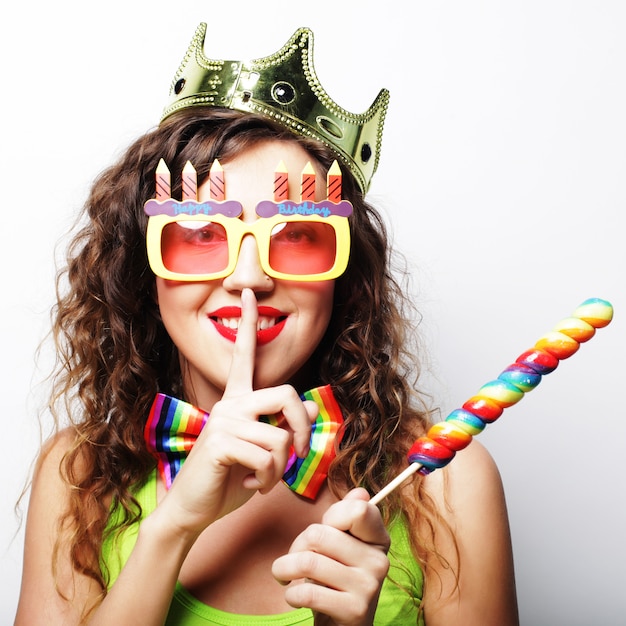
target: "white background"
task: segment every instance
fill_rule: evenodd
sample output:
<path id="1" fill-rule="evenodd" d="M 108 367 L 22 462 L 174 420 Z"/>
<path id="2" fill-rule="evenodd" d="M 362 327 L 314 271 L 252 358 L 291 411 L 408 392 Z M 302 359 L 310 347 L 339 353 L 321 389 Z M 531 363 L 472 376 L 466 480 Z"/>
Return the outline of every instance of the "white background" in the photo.
<path id="1" fill-rule="evenodd" d="M 410 265 L 427 358 L 424 384 L 445 417 L 588 296 L 613 301 L 616 320 L 480 436 L 501 467 L 510 512 L 522 624 L 528 626 L 625 624 L 626 618 L 623 565 L 626 561 L 625 528 L 626 423 L 623 406 L 626 292 L 623 212 L 626 205 L 626 5 L 619 0 L 609 1 L 423 2 L 322 1 L 316 2 L 165 2 L 157 0 L 95 2 L 17 2 L 0 21 L 2 95 L 1 176 L 3 224 L 0 228 L 2 385 L 3 402 L 0 507 L 0 624 L 11 623 L 19 589 L 22 537 L 13 511 L 38 445 L 37 414 L 46 392 L 39 384 L 51 358 L 45 350 L 36 369 L 35 350 L 47 330 L 54 291 L 55 258 L 94 177 L 136 137 L 157 122 L 174 73 L 198 22 L 209 21 L 207 56 L 228 59 L 259 57 L 275 52 L 300 25 L 314 29 L 317 73 L 331 96 L 348 110 L 364 111 L 383 85 L 392 93 L 380 167 L 369 198 L 383 210 Z"/>

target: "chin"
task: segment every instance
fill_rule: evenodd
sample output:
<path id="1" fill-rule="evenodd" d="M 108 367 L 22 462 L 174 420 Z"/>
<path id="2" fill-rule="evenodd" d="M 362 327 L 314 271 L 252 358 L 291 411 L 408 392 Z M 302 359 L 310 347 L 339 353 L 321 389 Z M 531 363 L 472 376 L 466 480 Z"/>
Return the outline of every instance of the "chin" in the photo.
<path id="1" fill-rule="evenodd" d="M 310 371 L 307 365 L 301 366 L 294 364 L 290 366 L 284 358 L 279 360 L 265 361 L 261 359 L 257 361 L 254 382 L 254 388 L 259 389 L 278 386 L 284 384 L 289 384 L 295 387 L 299 391 L 307 390 L 300 385 L 311 378 L 304 373 Z"/>

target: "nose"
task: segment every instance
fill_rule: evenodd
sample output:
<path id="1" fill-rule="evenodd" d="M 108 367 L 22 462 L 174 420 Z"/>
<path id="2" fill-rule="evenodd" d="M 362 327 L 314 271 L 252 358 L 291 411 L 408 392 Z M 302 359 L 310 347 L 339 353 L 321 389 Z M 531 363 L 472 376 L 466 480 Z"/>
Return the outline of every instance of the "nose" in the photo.
<path id="1" fill-rule="evenodd" d="M 237 262 L 233 273 L 223 279 L 223 287 L 228 290 L 233 291 L 240 291 L 245 288 L 250 288 L 256 293 L 268 292 L 274 290 L 274 282 L 271 277 L 265 273 L 260 263 L 258 247 L 255 239 L 253 235 L 247 234 L 242 239 Z"/>

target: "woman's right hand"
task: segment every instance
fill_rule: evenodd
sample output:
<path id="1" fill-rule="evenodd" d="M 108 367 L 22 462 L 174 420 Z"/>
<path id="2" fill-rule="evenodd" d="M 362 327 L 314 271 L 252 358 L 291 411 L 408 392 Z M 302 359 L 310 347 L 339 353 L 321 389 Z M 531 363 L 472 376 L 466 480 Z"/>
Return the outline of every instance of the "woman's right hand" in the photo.
<path id="1" fill-rule="evenodd" d="M 222 399 L 214 405 L 208 421 L 166 496 L 152 515 L 165 514 L 168 523 L 181 532 L 198 534 L 213 522 L 241 506 L 257 491 L 265 493 L 272 489 L 283 476 L 292 444 L 298 456 L 304 457 L 308 451 L 312 423 L 319 412 L 315 402 L 302 401 L 293 387 L 286 385 L 253 391 L 253 382 L 258 312 L 255 297 L 250 288 L 242 291 L 242 318 L 239 326 L 226 387 Z M 282 416 L 281 428 L 258 421 L 260 415 L 278 414 Z"/>

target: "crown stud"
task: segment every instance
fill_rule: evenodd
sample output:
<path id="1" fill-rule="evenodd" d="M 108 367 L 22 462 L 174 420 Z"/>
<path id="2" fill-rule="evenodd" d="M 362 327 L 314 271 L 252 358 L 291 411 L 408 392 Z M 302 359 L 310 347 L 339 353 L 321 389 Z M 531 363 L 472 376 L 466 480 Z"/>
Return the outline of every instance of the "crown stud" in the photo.
<path id="1" fill-rule="evenodd" d="M 313 67 L 313 34 L 308 28 L 300 28 L 278 52 L 266 57 L 249 61 L 235 61 L 213 60 L 205 57 L 204 48 L 207 25 L 202 22 L 198 27 L 172 83 L 169 101 L 162 115 L 161 121 L 180 109 L 197 106 L 212 106 L 259 114 L 275 121 L 296 134 L 318 140 L 333 150 L 339 159 L 354 175 L 362 191 L 367 192 L 372 177 L 378 166 L 384 119 L 388 108 L 389 91 L 382 89 L 368 110 L 361 114 L 350 113 L 335 103 L 321 86 Z"/>

